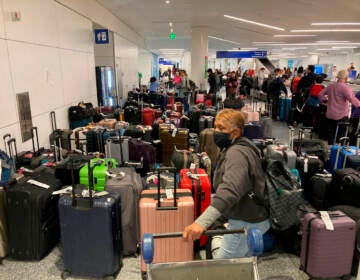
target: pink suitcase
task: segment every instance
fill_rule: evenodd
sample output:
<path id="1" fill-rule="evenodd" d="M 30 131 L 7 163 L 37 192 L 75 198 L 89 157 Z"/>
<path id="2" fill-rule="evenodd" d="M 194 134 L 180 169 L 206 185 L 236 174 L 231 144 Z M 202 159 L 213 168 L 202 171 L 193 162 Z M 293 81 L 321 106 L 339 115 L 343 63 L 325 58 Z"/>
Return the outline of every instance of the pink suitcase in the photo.
<path id="1" fill-rule="evenodd" d="M 144 233 L 151 233 L 155 234 L 162 233 L 183 231 L 185 227 L 191 224 L 194 220 L 194 202 L 191 191 L 187 189 L 176 189 L 176 200 L 166 198 L 165 191 L 164 189 L 160 190 L 161 198 L 159 203 L 158 196 L 159 189 L 157 190 L 144 190 L 141 194 L 139 205 L 140 235 L 142 237 Z M 177 262 L 182 261 L 189 261 L 193 260 L 194 249 L 193 248 L 193 242 L 187 242 L 180 237 L 178 238 L 172 238 L 156 239 L 154 245 L 156 248 L 153 263 Z M 141 271 L 146 273 L 146 265 L 141 257 Z M 159 168 L 158 170 L 162 172 L 170 168 Z M 175 193 L 174 189 L 169 189 L 174 195 Z M 176 201 L 176 205 L 173 204 Z"/>
<path id="2" fill-rule="evenodd" d="M 196 102 L 194 103 L 198 104 L 201 104 L 205 102 L 205 95 L 203 94 L 198 93 L 196 96 Z"/>
<path id="3" fill-rule="evenodd" d="M 334 230 L 327 230 L 324 223 L 319 214 L 307 213 L 304 217 L 302 225 L 301 263 L 301 269 L 314 278 L 326 278 L 339 277 L 350 274 L 355 244 L 356 223 L 350 218 L 340 211 L 329 212 L 329 214 L 334 228 Z"/>

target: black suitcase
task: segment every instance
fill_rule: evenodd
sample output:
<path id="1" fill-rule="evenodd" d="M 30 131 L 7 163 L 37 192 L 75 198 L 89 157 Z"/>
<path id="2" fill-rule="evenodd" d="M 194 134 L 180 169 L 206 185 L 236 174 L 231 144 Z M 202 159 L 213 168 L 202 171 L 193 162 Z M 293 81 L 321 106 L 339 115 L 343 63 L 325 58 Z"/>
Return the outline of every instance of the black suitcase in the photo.
<path id="1" fill-rule="evenodd" d="M 105 153 L 104 133 L 106 132 L 106 129 L 96 128 L 98 129 L 93 129 L 88 131 L 86 134 L 86 149 L 88 153 L 95 152 Z"/>
<path id="2" fill-rule="evenodd" d="M 131 106 L 127 106 L 124 110 L 124 120 L 129 123 L 132 124 L 138 124 L 142 122 L 142 116 L 141 109 L 137 108 L 139 107 Z"/>
<path id="3" fill-rule="evenodd" d="M 358 207 L 360 207 L 360 172 L 354 169 L 350 168 L 346 168 L 342 169 L 338 169 L 334 170 L 333 177 L 333 181 L 331 187 L 331 203 L 330 201 L 331 206 L 338 205 L 348 205 Z"/>
<path id="4" fill-rule="evenodd" d="M 55 177 L 60 180 L 62 185 L 70 185 L 72 184 L 71 173 L 73 169 L 74 171 L 74 182 L 75 184 L 79 184 L 79 172 L 82 167 L 90 160 L 95 156 L 89 155 L 73 154 L 68 157 L 62 161 L 57 163 L 55 169 Z"/>
<path id="5" fill-rule="evenodd" d="M 309 187 L 309 201 L 312 206 L 317 210 L 322 211 L 327 209 L 329 205 L 330 194 L 332 179 L 332 175 L 328 173 L 326 174 L 322 173 L 318 173 L 311 177 Z"/>
<path id="6" fill-rule="evenodd" d="M 109 276 L 116 276 L 122 265 L 122 241 L 121 218 L 121 203 L 119 194 L 109 191 L 106 195 L 95 197 L 83 197 L 81 194 L 85 187 L 81 185 L 73 185 L 72 197 L 67 193 L 61 197 L 58 204 L 59 212 L 62 252 L 64 268 L 62 275 L 63 280 L 71 274 L 78 276 L 94 277 L 99 278 Z M 89 167 L 89 176 L 92 177 L 92 168 Z M 94 186 L 90 186 L 91 191 Z M 88 181 L 93 182 L 93 180 Z"/>
<path id="7" fill-rule="evenodd" d="M 9 254 L 11 258 L 22 260 L 39 260 L 46 256 L 58 242 L 59 238 L 59 229 L 57 205 L 58 197 L 51 193 L 59 189 L 61 185 L 60 181 L 54 178 L 54 174 L 45 167 L 41 167 L 30 175 L 25 177 L 15 184 L 6 187 L 7 215 L 9 243 Z"/>

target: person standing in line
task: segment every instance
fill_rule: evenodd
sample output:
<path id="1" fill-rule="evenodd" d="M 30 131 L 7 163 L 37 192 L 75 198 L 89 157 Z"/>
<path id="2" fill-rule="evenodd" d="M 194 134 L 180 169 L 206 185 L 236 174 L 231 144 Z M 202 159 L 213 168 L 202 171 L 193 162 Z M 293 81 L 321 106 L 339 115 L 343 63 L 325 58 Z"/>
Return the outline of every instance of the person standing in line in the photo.
<path id="1" fill-rule="evenodd" d="M 281 71 L 278 67 L 274 70 L 275 76 L 276 78 L 270 83 L 269 88 L 269 94 L 268 92 L 272 105 L 272 119 L 274 120 L 278 120 L 280 108 L 280 95 L 283 93 L 287 96 L 288 93 L 285 84 L 288 78 L 286 75 L 280 75 Z"/>
<path id="2" fill-rule="evenodd" d="M 212 69 L 210 67 L 207 71 L 208 75 L 208 81 L 210 88 L 208 93 L 211 94 L 216 94 L 217 90 L 217 83 L 215 74 L 214 74 Z"/>
<path id="3" fill-rule="evenodd" d="M 213 224 L 219 217 L 224 216 L 228 219 L 227 229 L 234 229 L 246 227 L 257 227 L 263 234 L 270 228 L 269 213 L 264 204 L 265 176 L 261 165 L 260 152 L 256 146 L 249 140 L 243 136 L 244 126 L 244 119 L 243 114 L 239 111 L 231 109 L 224 109 L 217 114 L 215 121 L 215 127 L 214 140 L 216 144 L 221 150 L 214 173 L 213 185 L 216 192 L 209 207 L 197 218 L 195 222 L 185 228 L 183 232 L 183 238 L 188 241 L 193 241 L 199 239 L 204 230 Z M 219 249 L 215 253 L 214 258 L 218 259 L 229 258 L 236 258 L 249 256 L 249 250 L 245 234 L 228 234 L 224 236 Z"/>
<path id="4" fill-rule="evenodd" d="M 328 144 L 331 145 L 335 142 L 340 138 L 344 136 L 345 132 L 345 128 L 340 126 L 337 139 L 334 139 L 335 135 L 335 132 L 338 122 L 344 121 L 348 121 L 349 111 L 348 101 L 356 108 L 360 108 L 360 101 L 356 98 L 351 89 L 346 83 L 348 78 L 348 70 L 340 70 L 337 75 L 337 81 L 331 85 L 325 88 L 319 93 L 318 97 L 321 102 L 327 100 L 327 109 L 326 114 L 328 125 Z"/>
<path id="5" fill-rule="evenodd" d="M 238 81 L 236 77 L 235 71 L 232 71 L 230 76 L 227 80 L 225 86 L 226 84 L 226 97 L 230 97 L 228 96 L 234 97 L 236 96 L 238 85 Z"/>

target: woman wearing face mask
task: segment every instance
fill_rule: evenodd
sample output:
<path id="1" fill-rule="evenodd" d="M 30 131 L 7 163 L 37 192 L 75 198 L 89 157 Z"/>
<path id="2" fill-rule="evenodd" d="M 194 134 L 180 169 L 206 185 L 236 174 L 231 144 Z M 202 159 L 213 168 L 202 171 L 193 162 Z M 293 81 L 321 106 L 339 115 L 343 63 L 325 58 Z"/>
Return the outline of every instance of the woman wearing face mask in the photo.
<path id="1" fill-rule="evenodd" d="M 264 233 L 270 228 L 269 217 L 268 212 L 263 203 L 263 198 L 265 187 L 265 180 L 260 158 L 260 152 L 254 144 L 242 135 L 244 127 L 244 118 L 241 112 L 233 109 L 224 109 L 217 114 L 215 121 L 215 126 L 214 141 L 220 147 L 221 151 L 214 174 L 213 183 L 216 192 L 209 207 L 204 212 L 195 222 L 185 228 L 183 234 L 183 238 L 189 241 L 193 241 L 199 238 L 205 229 L 212 225 L 221 215 L 225 216 L 228 220 L 228 229 L 235 229 L 245 227 L 255 227 L 259 229 Z M 235 258 L 248 256 L 249 252 L 245 234 L 226 234 L 223 239 L 219 250 L 216 251 L 213 257 L 217 259 L 226 258 Z"/>

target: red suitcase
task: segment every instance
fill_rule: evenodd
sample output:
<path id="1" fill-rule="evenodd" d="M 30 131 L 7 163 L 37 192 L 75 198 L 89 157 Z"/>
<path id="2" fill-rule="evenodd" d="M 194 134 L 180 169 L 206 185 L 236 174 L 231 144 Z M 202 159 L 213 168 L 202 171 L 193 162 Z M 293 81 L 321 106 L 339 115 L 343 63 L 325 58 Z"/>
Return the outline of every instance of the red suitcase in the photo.
<path id="1" fill-rule="evenodd" d="M 205 170 L 200 168 L 194 169 L 184 169 L 180 170 L 180 189 L 187 189 L 191 190 L 194 200 L 195 205 L 194 210 L 194 217 L 196 218 L 202 214 L 210 204 L 211 200 L 211 185 L 209 177 Z M 207 237 L 203 235 L 200 239 L 200 246 L 202 247 L 207 244 Z"/>
<path id="2" fill-rule="evenodd" d="M 142 115 L 143 119 L 142 124 L 145 125 L 152 125 L 155 119 L 155 111 L 153 109 L 149 108 L 143 108 Z"/>
<path id="3" fill-rule="evenodd" d="M 319 214 L 311 213 L 307 213 L 304 217 L 302 228 L 301 259 L 301 269 L 314 278 L 327 278 L 340 277 L 351 273 L 351 269 L 352 261 L 355 245 L 356 223 L 350 218 L 340 211 L 328 212 L 332 223 L 334 230 L 330 230 L 326 229 L 324 221 Z"/>
<path id="4" fill-rule="evenodd" d="M 157 190 L 145 190 L 141 193 L 139 205 L 140 237 L 145 233 L 162 233 L 183 231 L 185 227 L 191 224 L 194 220 L 194 201 L 189 190 L 173 188 L 175 189 L 160 190 L 160 183 Z M 153 263 L 175 262 L 184 261 L 189 261 L 193 260 L 193 242 L 188 242 L 180 238 L 165 238 L 155 240 L 155 245 L 156 249 Z M 160 182 L 160 173 L 170 169 L 175 174 L 175 168 L 158 168 L 158 182 Z M 141 257 L 141 271 L 146 273 L 146 265 Z M 166 193 L 173 193 L 173 198 L 167 198 Z"/>

